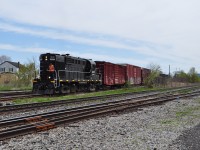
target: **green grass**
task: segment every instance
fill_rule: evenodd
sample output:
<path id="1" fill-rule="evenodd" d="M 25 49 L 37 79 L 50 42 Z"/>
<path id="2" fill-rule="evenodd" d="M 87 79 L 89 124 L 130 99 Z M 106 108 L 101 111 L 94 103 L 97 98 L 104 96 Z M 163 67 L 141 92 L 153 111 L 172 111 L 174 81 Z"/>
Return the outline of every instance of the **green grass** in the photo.
<path id="1" fill-rule="evenodd" d="M 197 102 L 200 103 L 200 99 L 198 99 Z"/>
<path id="2" fill-rule="evenodd" d="M 200 118 L 200 114 L 199 116 L 200 110 L 200 105 L 196 105 L 198 106 L 192 106 L 186 107 L 182 110 L 179 110 L 175 112 L 176 116 L 177 117 L 166 120 L 161 121 L 161 124 L 166 125 L 170 125 L 175 126 L 176 124 L 176 126 L 180 124 L 180 120 L 184 118 L 185 117 L 190 117 L 191 119 Z M 200 99 L 197 99 L 197 103 L 200 103 Z"/>
<path id="3" fill-rule="evenodd" d="M 197 106 L 193 106 L 187 107 L 183 110 L 181 111 L 177 111 L 176 113 L 176 117 L 179 118 L 186 116 L 196 116 L 198 115 L 193 115 L 195 111 L 196 112 L 200 112 L 200 107 L 198 104 Z M 195 100 L 198 102 L 196 103 L 200 103 L 200 99 Z M 200 115 L 198 116 L 199 118 L 200 116 Z"/>
<path id="4" fill-rule="evenodd" d="M 161 124 L 166 125 L 174 125 L 172 126 L 178 125 L 178 121 L 176 120 L 168 119 L 170 120 L 165 120 L 161 121 Z"/>
<path id="5" fill-rule="evenodd" d="M 200 111 L 200 106 L 196 106 L 194 107 L 189 107 L 185 109 L 182 111 L 180 111 L 176 112 L 176 117 L 178 118 L 186 116 L 192 116 L 195 111 Z"/>
<path id="6" fill-rule="evenodd" d="M 0 86 L 0 91 L 4 91 L 15 90 L 32 90 L 32 87 L 31 86 L 27 87 L 15 87 L 11 86 L 7 85 L 9 86 Z"/>
<path id="7" fill-rule="evenodd" d="M 139 87 L 131 87 L 129 88 L 124 88 L 113 90 L 102 91 L 89 93 L 79 94 L 70 95 L 62 96 L 54 97 L 56 96 L 50 97 L 51 96 L 30 98 L 21 99 L 17 99 L 13 101 L 16 104 L 33 103 L 34 102 L 46 102 L 56 100 L 64 100 L 73 99 L 89 97 L 98 96 L 111 95 L 115 94 L 130 93 L 134 92 L 149 91 L 165 91 L 171 88 L 155 88 Z"/>
<path id="8" fill-rule="evenodd" d="M 104 91 L 88 93 L 80 94 L 69 95 L 63 96 L 53 97 L 55 96 L 51 97 L 52 96 L 42 97 L 29 98 L 21 99 L 17 99 L 13 101 L 16 104 L 30 103 L 37 102 L 46 102 L 54 100 L 62 100 L 73 99 L 89 97 L 98 96 L 111 95 L 115 94 L 128 93 L 135 92 L 146 91 L 159 90 L 158 88 L 154 88 L 150 89 L 145 87 L 138 87 L 134 88 L 125 88 L 113 90 Z"/>
<path id="9" fill-rule="evenodd" d="M 5 91 L 13 89 L 9 86 L 0 86 L 0 91 Z"/>

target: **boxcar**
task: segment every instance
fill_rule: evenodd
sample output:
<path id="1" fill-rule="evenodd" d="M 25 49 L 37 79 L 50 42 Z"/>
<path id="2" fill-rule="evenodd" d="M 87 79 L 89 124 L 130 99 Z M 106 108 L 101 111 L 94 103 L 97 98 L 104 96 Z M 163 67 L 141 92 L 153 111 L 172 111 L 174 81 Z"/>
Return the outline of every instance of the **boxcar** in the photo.
<path id="1" fill-rule="evenodd" d="M 134 85 L 140 85 L 142 80 L 141 67 L 136 66 L 128 64 L 123 64 L 124 67 L 125 65 L 125 70 L 126 80 L 129 84 Z"/>
<path id="2" fill-rule="evenodd" d="M 102 84 L 106 86 L 120 86 L 125 84 L 125 71 L 124 66 L 103 61 L 96 61 L 96 66 L 98 70 L 98 72 L 102 75 L 101 80 L 102 78 Z"/>
<path id="3" fill-rule="evenodd" d="M 146 68 L 142 68 L 141 70 L 142 74 L 142 84 L 144 84 L 145 79 L 150 75 L 151 71 L 151 70 Z"/>

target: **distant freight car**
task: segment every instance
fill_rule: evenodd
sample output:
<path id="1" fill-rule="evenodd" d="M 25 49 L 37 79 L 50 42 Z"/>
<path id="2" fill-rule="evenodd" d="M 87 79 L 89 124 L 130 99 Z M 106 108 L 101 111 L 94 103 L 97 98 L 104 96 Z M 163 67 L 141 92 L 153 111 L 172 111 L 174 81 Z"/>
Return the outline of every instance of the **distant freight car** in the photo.
<path id="1" fill-rule="evenodd" d="M 146 68 L 142 68 L 141 70 L 142 74 L 141 72 L 142 76 L 142 80 L 141 83 L 144 84 L 145 79 L 150 75 L 151 71 L 151 70 Z"/>
<path id="2" fill-rule="evenodd" d="M 142 76 L 141 67 L 128 64 L 123 64 L 123 65 L 125 68 L 125 74 L 127 83 L 129 83 L 131 85 L 140 85 L 142 81 Z"/>
<path id="3" fill-rule="evenodd" d="M 121 86 L 125 84 L 125 67 L 121 65 L 115 64 L 109 62 L 101 61 L 94 61 L 96 62 L 96 66 L 98 69 L 100 75 L 101 73 L 102 82 L 103 86 Z"/>

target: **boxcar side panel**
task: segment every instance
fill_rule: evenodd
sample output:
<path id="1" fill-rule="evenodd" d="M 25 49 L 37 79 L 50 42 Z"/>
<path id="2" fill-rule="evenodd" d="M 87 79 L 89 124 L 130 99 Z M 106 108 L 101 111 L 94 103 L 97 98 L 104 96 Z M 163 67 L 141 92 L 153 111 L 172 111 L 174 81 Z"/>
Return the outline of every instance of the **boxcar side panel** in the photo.
<path id="1" fill-rule="evenodd" d="M 113 84 L 117 85 L 121 85 L 125 84 L 125 73 L 124 66 L 119 65 L 117 64 L 113 64 L 114 66 L 114 75 L 115 75 L 114 79 L 115 83 Z"/>
<path id="2" fill-rule="evenodd" d="M 126 76 L 126 80 L 129 84 L 134 85 L 142 84 L 141 83 L 141 69 L 140 67 L 128 64 L 125 65 Z"/>
<path id="3" fill-rule="evenodd" d="M 99 73 L 103 74 L 102 75 L 102 83 L 107 86 L 121 85 L 125 84 L 125 71 L 123 66 L 115 64 L 108 62 L 102 62 L 96 61 L 96 65 L 98 69 L 99 67 Z"/>

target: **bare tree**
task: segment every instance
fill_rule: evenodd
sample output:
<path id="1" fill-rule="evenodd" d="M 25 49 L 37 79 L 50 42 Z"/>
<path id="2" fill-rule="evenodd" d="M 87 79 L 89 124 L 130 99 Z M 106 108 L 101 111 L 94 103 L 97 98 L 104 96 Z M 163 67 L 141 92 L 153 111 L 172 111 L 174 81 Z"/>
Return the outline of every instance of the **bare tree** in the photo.
<path id="1" fill-rule="evenodd" d="M 6 61 L 11 61 L 11 58 L 10 57 L 5 55 L 1 55 L 0 58 L 0 64 Z"/>

